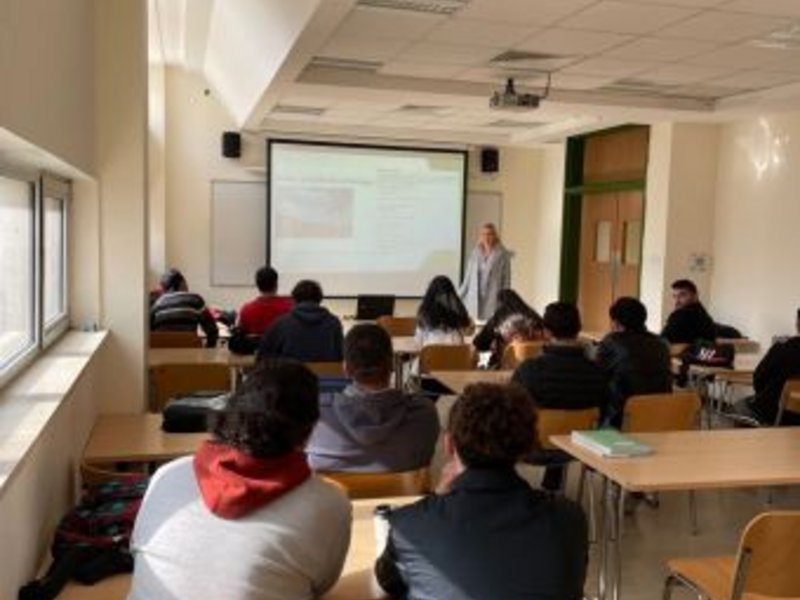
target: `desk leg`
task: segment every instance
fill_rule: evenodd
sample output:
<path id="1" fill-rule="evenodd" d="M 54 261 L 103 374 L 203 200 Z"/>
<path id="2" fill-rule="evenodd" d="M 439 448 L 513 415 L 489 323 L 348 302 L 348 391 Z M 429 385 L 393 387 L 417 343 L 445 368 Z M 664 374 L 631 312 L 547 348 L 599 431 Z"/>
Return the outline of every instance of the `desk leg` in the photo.
<path id="1" fill-rule="evenodd" d="M 602 523 L 599 561 L 600 565 L 598 592 L 598 600 L 619 600 L 621 585 L 620 527 L 624 496 L 620 486 L 604 477 L 602 491 L 603 498 L 602 507 Z"/>

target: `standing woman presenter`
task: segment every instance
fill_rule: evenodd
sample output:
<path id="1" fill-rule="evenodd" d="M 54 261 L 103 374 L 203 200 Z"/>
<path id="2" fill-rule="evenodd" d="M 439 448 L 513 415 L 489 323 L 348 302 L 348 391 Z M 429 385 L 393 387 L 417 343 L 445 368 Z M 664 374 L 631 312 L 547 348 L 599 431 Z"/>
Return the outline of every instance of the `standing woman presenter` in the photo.
<path id="1" fill-rule="evenodd" d="M 480 320 L 487 320 L 495 313 L 498 291 L 511 287 L 511 275 L 510 262 L 512 253 L 503 246 L 499 238 L 495 225 L 491 223 L 486 223 L 481 228 L 478 242 L 472 252 L 466 270 L 464 278 L 459 289 L 459 293 L 470 314 Z"/>

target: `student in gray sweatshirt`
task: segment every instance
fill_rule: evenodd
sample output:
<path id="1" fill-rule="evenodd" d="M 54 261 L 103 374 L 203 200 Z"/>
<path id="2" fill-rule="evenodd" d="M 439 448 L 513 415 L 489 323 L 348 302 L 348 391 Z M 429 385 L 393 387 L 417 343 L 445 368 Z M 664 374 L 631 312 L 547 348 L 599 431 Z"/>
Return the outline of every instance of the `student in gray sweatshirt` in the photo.
<path id="1" fill-rule="evenodd" d="M 344 341 L 345 372 L 353 381 L 341 392 L 320 394 L 320 418 L 306 449 L 310 466 L 317 471 L 382 472 L 414 470 L 430 464 L 440 429 L 437 413 L 433 403 L 429 398 L 409 395 L 391 386 L 392 363 L 393 355 L 391 339 L 385 329 L 373 324 L 358 324 L 349 331 Z"/>

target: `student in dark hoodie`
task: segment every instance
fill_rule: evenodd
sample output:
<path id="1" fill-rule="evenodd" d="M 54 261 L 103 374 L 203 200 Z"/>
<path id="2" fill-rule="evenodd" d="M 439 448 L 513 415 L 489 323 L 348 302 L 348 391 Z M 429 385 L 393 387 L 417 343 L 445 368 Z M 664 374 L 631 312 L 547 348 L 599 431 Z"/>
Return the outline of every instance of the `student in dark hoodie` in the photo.
<path id="1" fill-rule="evenodd" d="M 320 401 L 320 418 L 307 447 L 309 463 L 316 471 L 376 472 L 413 470 L 430 464 L 440 429 L 437 413 L 432 401 L 428 398 L 408 395 L 391 386 L 393 352 L 391 338 L 382 327 L 372 324 L 361 324 L 353 327 L 348 333 L 344 342 L 345 371 L 352 381 L 341 393 L 322 394 Z"/>
<path id="2" fill-rule="evenodd" d="M 152 479 L 136 521 L 131 544 L 134 560 L 134 571 L 128 600 L 166 600 L 201 598 L 220 600 L 305 600 L 323 595 L 339 579 L 349 544 L 351 521 L 350 502 L 338 488 L 312 475 L 302 449 L 318 418 L 318 379 L 303 364 L 263 361 L 250 373 L 214 425 L 212 440 L 204 443 L 193 457 L 181 458 L 160 468 Z"/>
<path id="3" fill-rule="evenodd" d="M 336 362 L 342 360 L 343 331 L 339 319 L 322 306 L 323 294 L 321 286 L 316 281 L 304 280 L 296 284 L 291 294 L 295 304 L 291 312 L 278 318 L 263 335 L 257 352 L 260 357 L 286 357 L 305 362 Z"/>

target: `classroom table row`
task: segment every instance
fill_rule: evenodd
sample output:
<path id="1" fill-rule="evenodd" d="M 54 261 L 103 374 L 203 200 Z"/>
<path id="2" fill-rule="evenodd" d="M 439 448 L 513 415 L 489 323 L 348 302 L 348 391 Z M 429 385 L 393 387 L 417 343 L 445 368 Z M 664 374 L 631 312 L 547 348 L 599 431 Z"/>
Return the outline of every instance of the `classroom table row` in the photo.
<path id="1" fill-rule="evenodd" d="M 648 492 L 783 486 L 800 484 L 800 428 L 764 428 L 760 429 L 705 430 L 635 435 L 636 439 L 652 447 L 653 453 L 647 456 L 632 458 L 604 458 L 574 444 L 569 436 L 552 437 L 554 444 L 603 477 L 603 517 L 601 521 L 599 599 L 618 600 L 622 589 L 620 554 L 620 515 L 624 492 Z M 93 430 L 83 460 L 88 463 L 131 462 L 159 462 L 190 454 L 208 434 L 172 434 L 161 432 L 159 415 L 100 416 Z M 353 544 L 343 578 L 327 598 L 356 599 L 365 600 L 384 597 L 372 582 L 371 570 L 374 557 L 374 540 L 366 523 L 371 523 L 370 503 L 356 501 L 356 518 L 353 531 Z"/>

